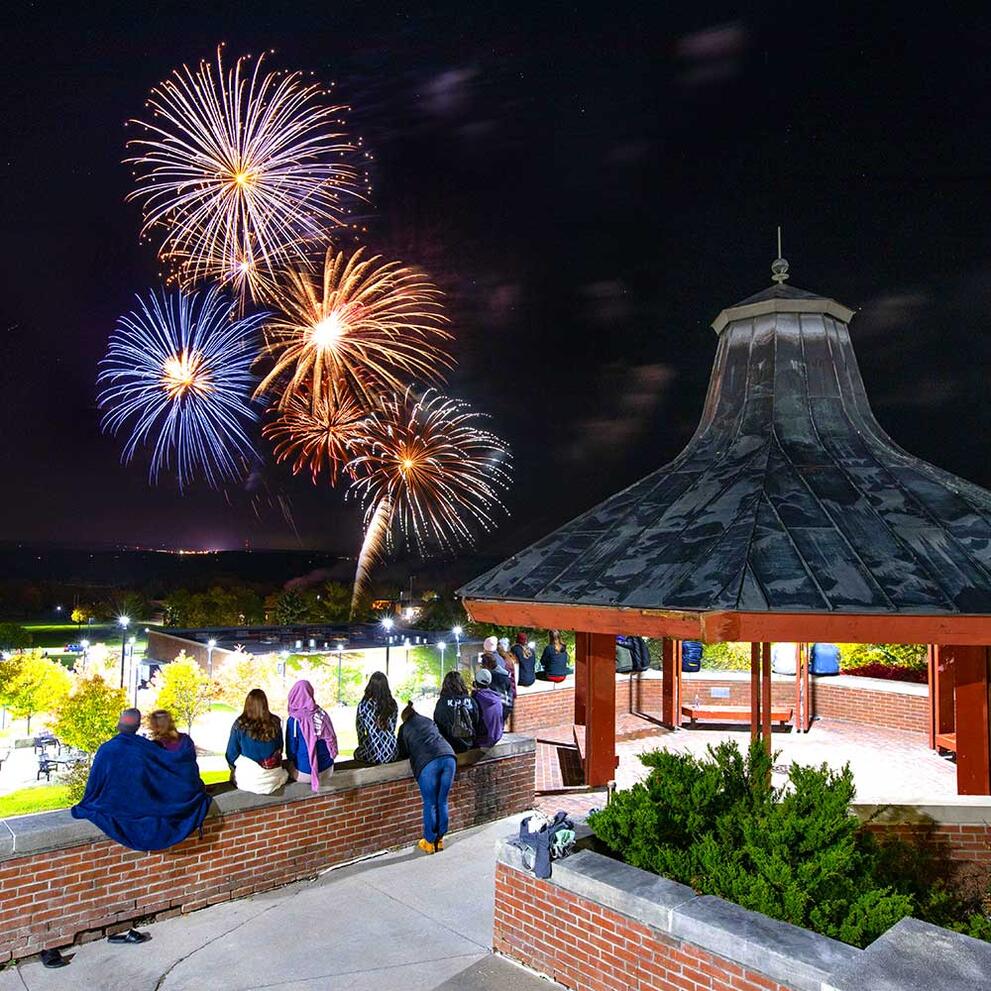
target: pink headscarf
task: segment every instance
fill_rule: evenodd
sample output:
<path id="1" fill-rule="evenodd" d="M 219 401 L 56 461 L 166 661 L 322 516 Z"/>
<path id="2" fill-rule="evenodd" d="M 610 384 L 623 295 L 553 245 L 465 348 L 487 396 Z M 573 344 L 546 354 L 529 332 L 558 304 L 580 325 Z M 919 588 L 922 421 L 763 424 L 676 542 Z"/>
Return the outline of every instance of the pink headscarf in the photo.
<path id="1" fill-rule="evenodd" d="M 315 792 L 319 790 L 317 751 L 318 740 L 323 739 L 328 747 L 331 759 L 336 759 L 338 752 L 337 738 L 330 718 L 325 711 L 316 704 L 312 684 L 306 680 L 298 680 L 292 688 L 288 697 L 288 714 L 297 721 L 303 736 L 309 757 L 311 785 L 311 789 Z"/>

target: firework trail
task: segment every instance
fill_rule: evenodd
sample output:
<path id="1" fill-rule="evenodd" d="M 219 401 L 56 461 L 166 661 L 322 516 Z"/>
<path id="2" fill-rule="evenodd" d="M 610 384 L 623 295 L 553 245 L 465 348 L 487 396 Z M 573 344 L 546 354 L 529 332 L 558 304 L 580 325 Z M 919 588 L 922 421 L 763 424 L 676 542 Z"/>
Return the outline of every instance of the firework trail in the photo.
<path id="1" fill-rule="evenodd" d="M 214 287 L 204 294 L 189 295 L 179 292 L 149 292 L 147 298 L 137 297 L 139 308 L 121 317 L 110 339 L 106 357 L 101 361 L 99 406 L 105 410 L 101 423 L 102 429 L 115 435 L 129 430 L 121 460 L 128 464 L 141 446 L 152 447 L 149 478 L 154 483 L 163 469 L 175 469 L 181 490 L 200 474 L 212 487 L 240 477 L 257 456 L 244 429 L 258 418 L 250 400 L 254 379 L 249 370 L 257 352 L 255 340 L 266 313 L 235 320 L 235 305 Z"/>
<path id="2" fill-rule="evenodd" d="M 332 388 L 338 396 L 350 395 L 360 405 L 370 406 L 384 393 L 403 390 L 411 377 L 433 383 L 441 380 L 453 361 L 442 345 L 452 339 L 439 301 L 440 291 L 419 271 L 396 262 L 382 262 L 379 256 L 364 258 L 363 248 L 350 255 L 327 249 L 321 276 L 299 269 L 286 274 L 276 302 L 281 313 L 266 324 L 264 357 L 273 363 L 256 390 L 257 394 L 278 391 L 277 407 L 286 409 L 303 387 L 315 402 Z"/>
<path id="3" fill-rule="evenodd" d="M 145 130 L 143 136 L 127 142 L 138 187 L 127 197 L 142 202 L 144 237 L 161 227 L 165 232 L 159 254 L 185 289 L 205 278 L 229 285 L 258 300 L 275 269 L 290 262 L 302 263 L 308 243 L 326 241 L 327 232 L 347 223 L 348 201 L 364 199 L 370 191 L 366 173 L 350 163 L 364 153 L 343 133 L 342 107 L 327 103 L 328 91 L 316 83 L 305 83 L 301 73 L 263 72 L 264 55 L 250 68 L 248 55 L 225 69 L 221 45 L 214 65 L 204 60 L 194 70 L 185 64 L 152 90 L 146 104 L 150 119 L 130 121 Z"/>
<path id="4" fill-rule="evenodd" d="M 366 532 L 358 560 L 352 603 L 353 615 L 366 591 L 372 566 L 385 552 L 395 530 L 422 554 L 432 544 L 448 551 L 472 543 L 477 532 L 495 526 L 495 512 L 505 511 L 499 495 L 509 484 L 509 452 L 499 437 L 477 425 L 482 417 L 463 402 L 429 390 L 419 398 L 409 389 L 384 400 L 366 421 L 358 445 L 359 454 L 349 465 L 356 478 L 349 491 L 361 498 L 365 511 Z"/>

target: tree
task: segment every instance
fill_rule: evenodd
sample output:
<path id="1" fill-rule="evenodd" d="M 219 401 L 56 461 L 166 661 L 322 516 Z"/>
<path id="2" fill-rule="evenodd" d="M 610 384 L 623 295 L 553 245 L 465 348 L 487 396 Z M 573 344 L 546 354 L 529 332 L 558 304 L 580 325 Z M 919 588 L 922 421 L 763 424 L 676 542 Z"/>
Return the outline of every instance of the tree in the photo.
<path id="1" fill-rule="evenodd" d="M 93 754 L 101 744 L 115 735 L 120 714 L 128 704 L 126 691 L 109 685 L 100 676 L 78 680 L 74 691 L 63 699 L 58 709 L 53 731 L 61 742 L 89 754 Z"/>
<path id="2" fill-rule="evenodd" d="M 14 623 L 0 623 L 0 650 L 8 651 L 15 650 L 20 651 L 30 646 L 32 642 L 32 635 L 22 627 Z"/>
<path id="3" fill-rule="evenodd" d="M 346 623 L 349 619 L 352 590 L 351 585 L 338 581 L 328 581 L 323 587 L 320 593 L 320 610 L 323 621 L 331 623 Z"/>
<path id="4" fill-rule="evenodd" d="M 183 650 L 172 662 L 163 666 L 157 677 L 160 686 L 157 701 L 157 707 L 170 711 L 177 721 L 184 722 L 187 728 L 187 732 L 191 732 L 194 721 L 208 710 L 214 694 L 214 688 L 209 678 L 194 659 L 188 658 Z"/>
<path id="5" fill-rule="evenodd" d="M 69 692 L 72 678 L 62 665 L 44 658 L 24 654 L 19 660 L 16 671 L 3 687 L 3 704 L 16 717 L 27 717 L 27 732 L 30 733 L 30 721 L 32 716 L 38 713 L 55 711 Z"/>
<path id="6" fill-rule="evenodd" d="M 77 624 L 77 628 L 81 631 L 82 626 L 89 618 L 89 612 L 84 607 L 76 605 L 71 612 L 71 621 Z"/>
<path id="7" fill-rule="evenodd" d="M 290 625 L 300 622 L 306 613 L 306 602 L 299 590 L 294 587 L 287 587 L 277 597 L 275 603 L 275 620 L 278 625 Z"/>

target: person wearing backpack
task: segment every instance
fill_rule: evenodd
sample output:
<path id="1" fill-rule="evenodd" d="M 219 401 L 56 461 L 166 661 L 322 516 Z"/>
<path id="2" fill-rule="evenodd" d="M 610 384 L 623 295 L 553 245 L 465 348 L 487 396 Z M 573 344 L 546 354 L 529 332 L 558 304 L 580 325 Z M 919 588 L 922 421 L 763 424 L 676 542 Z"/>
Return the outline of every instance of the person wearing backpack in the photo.
<path id="1" fill-rule="evenodd" d="M 457 754 L 473 748 L 479 727 L 479 710 L 476 702 L 469 693 L 460 673 L 452 670 L 446 674 L 442 684 L 440 696 L 436 704 L 433 717 L 441 733 Z"/>

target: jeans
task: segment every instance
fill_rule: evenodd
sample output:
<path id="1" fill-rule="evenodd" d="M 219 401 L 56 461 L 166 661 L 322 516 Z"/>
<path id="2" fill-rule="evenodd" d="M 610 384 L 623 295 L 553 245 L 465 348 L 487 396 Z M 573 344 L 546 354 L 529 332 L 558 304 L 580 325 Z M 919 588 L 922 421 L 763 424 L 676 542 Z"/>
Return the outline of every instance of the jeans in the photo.
<path id="1" fill-rule="evenodd" d="M 438 838 L 446 834 L 448 827 L 448 795 L 454 779 L 456 768 L 456 761 L 453 757 L 445 756 L 430 761 L 422 770 L 417 781 L 423 801 L 423 836 L 428 842 L 435 843 Z"/>

